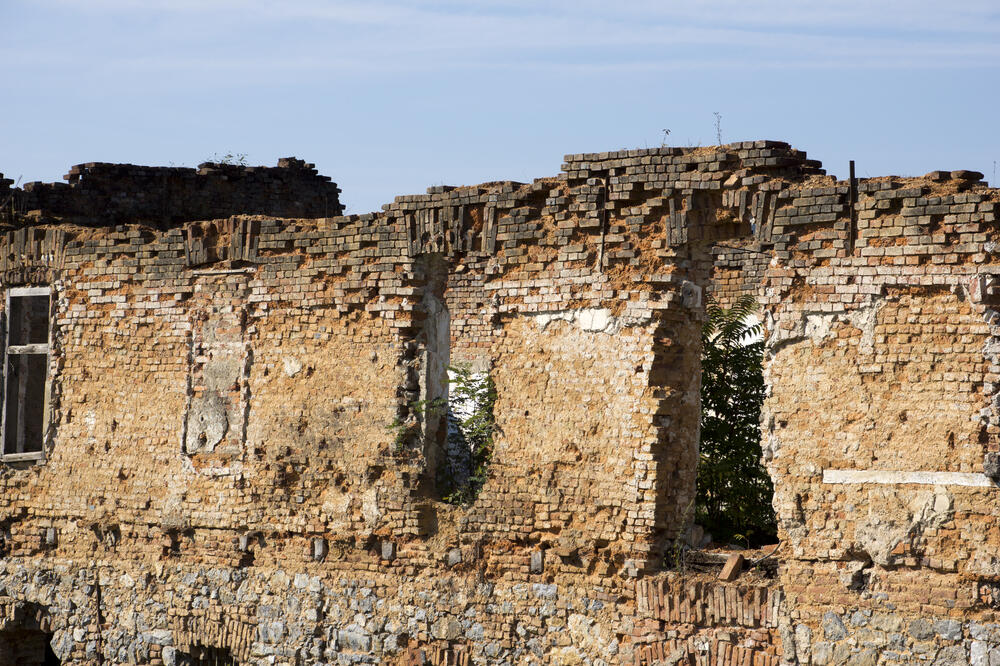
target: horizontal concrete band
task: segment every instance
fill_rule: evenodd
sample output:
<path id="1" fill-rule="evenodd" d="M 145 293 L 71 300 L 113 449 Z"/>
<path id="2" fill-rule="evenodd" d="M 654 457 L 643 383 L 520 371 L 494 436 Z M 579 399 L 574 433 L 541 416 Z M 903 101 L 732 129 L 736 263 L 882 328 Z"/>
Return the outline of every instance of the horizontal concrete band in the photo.
<path id="1" fill-rule="evenodd" d="M 942 485 L 984 487 L 997 487 L 997 484 L 983 474 L 976 473 L 914 471 L 870 470 L 838 470 L 826 469 L 823 473 L 823 483 L 836 484 L 889 484 L 893 485 L 908 484 Z"/>

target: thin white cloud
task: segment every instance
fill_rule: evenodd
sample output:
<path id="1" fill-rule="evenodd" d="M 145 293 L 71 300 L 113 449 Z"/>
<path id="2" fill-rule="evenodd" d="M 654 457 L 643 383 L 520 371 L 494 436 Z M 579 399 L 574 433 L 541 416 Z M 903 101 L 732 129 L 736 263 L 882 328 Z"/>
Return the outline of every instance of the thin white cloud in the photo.
<path id="1" fill-rule="evenodd" d="M 513 69 L 564 71 L 634 71 L 743 66 L 765 68 L 780 64 L 790 67 L 872 66 L 882 68 L 933 68 L 1000 64 L 1000 19 L 989 1 L 969 0 L 951 8 L 928 0 L 828 3 L 775 0 L 752 3 L 727 0 L 693 3 L 634 0 L 611 4 L 590 0 L 555 0 L 545 3 L 516 0 L 464 0 L 460 2 L 365 2 L 298 0 L 90 0 L 86 4 L 64 0 L 33 0 L 32 4 L 90 16 L 104 16 L 130 29 L 114 30 L 100 43 L 89 43 L 83 54 L 72 35 L 41 42 L 10 40 L 0 50 L 4 62 L 21 68 L 69 64 L 105 73 L 146 71 L 185 74 L 282 72 L 292 76 L 309 71 L 340 71 L 345 75 L 384 72 Z M 137 30 L 127 22 L 145 20 Z M 147 25 L 152 16 L 160 23 Z"/>
<path id="2" fill-rule="evenodd" d="M 961 3 L 942 3 L 938 0 L 847 0 L 835 3 L 794 0 L 706 0 L 694 3 L 671 2 L 662 0 L 627 0 L 610 4 L 603 0 L 465 0 L 449 2 L 419 0 L 370 2 L 351 0 L 89 0 L 85 3 L 73 0 L 21 0 L 22 4 L 40 5 L 81 12 L 100 13 L 111 10 L 149 15 L 188 15 L 322 20 L 342 23 L 389 24 L 429 18 L 441 20 L 460 15 L 493 19 L 507 17 L 527 23 L 562 17 L 582 22 L 605 21 L 645 24 L 676 20 L 693 21 L 719 27 L 781 29 L 792 27 L 841 28 L 856 30 L 913 30 L 986 32 L 995 34 L 1000 26 L 1000 13 L 992 0 L 965 0 Z"/>

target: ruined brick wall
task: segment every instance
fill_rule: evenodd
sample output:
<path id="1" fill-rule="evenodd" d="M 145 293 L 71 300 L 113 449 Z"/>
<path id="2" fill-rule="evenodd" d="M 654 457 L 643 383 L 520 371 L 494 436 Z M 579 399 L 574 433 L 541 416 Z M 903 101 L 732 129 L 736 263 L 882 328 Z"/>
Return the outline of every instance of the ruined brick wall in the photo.
<path id="1" fill-rule="evenodd" d="M 732 308 L 742 296 L 750 296 L 759 301 L 766 273 L 772 257 L 771 247 L 767 244 L 763 245 L 753 237 L 736 239 L 717 245 L 712 249 L 712 277 L 708 291 L 709 296 L 724 308 Z"/>
<path id="2" fill-rule="evenodd" d="M 18 630 L 25 605 L 35 603 L 63 663 L 173 663 L 200 645 L 224 648 L 246 663 L 530 663 L 655 663 L 664 649 L 700 664 L 777 659 L 776 612 L 753 589 L 721 586 L 712 596 L 679 580 L 669 602 L 635 586 L 655 579 L 666 548 L 687 530 L 695 479 L 701 291 L 710 281 L 713 244 L 750 229 L 749 215 L 767 210 L 772 193 L 817 171 L 818 166 L 781 143 L 757 142 L 710 149 L 669 149 L 569 156 L 562 176 L 528 184 L 498 183 L 398 198 L 381 214 L 297 220 L 259 216 L 200 219 L 166 229 L 148 225 L 40 224 L 9 231 L 0 240 L 2 285 L 52 285 L 54 314 L 50 362 L 51 396 L 43 462 L 5 464 L 0 478 L 1 578 L 12 611 L 0 617 L 0 633 Z M 443 455 L 441 416 L 416 406 L 441 393 L 444 368 L 451 359 L 489 369 L 497 384 L 497 439 L 489 480 L 471 507 L 440 503 L 436 479 Z"/>
<path id="3" fill-rule="evenodd" d="M 4 208 L 9 206 L 9 199 L 14 181 L 11 179 L 4 177 L 3 173 L 0 173 L 0 204 L 4 204 L 0 208 Z"/>
<path id="4" fill-rule="evenodd" d="M 12 181 L 0 179 L 0 207 L 0 223 L 14 227 L 51 220 L 101 226 L 129 222 L 162 226 L 191 221 L 225 217 L 236 214 L 258 214 L 285 217 L 325 217 L 339 215 L 344 211 L 339 199 L 340 190 L 328 177 L 319 175 L 313 165 L 295 158 L 282 158 L 275 167 L 251 167 L 233 164 L 203 163 L 197 169 L 180 167 L 152 167 L 124 164 L 90 163 L 74 166 L 65 177 L 66 183 L 27 182 L 22 188 L 9 189 Z"/>
<path id="5" fill-rule="evenodd" d="M 1000 647 L 994 497 L 998 463 L 994 291 L 997 194 L 967 172 L 842 183 L 783 143 L 759 142 L 701 149 L 664 149 L 567 156 L 562 175 L 528 184 L 492 183 L 398 198 L 380 214 L 309 219 L 222 215 L 192 204 L 190 221 L 167 228 L 157 220 L 87 217 L 23 226 L 0 237 L 0 283 L 53 286 L 50 411 L 43 462 L 2 464 L 0 638 L 25 630 L 45 633 L 64 663 L 174 663 L 199 646 L 225 648 L 243 663 L 554 663 L 822 664 L 909 661 L 986 663 Z M 756 578 L 720 585 L 697 573 L 662 573 L 662 559 L 688 529 L 696 469 L 701 295 L 709 286 L 723 304 L 754 291 L 765 309 L 769 393 L 762 426 L 783 541 L 777 582 Z M 497 386 L 495 453 L 487 483 L 470 507 L 442 504 L 437 474 L 445 457 L 442 415 L 420 407 L 441 396 L 452 361 L 490 372 Z"/>
<path id="6" fill-rule="evenodd" d="M 933 173 L 922 179 L 863 179 L 852 197 L 850 183 L 820 182 L 780 193 L 771 228 L 777 262 L 766 275 L 766 306 L 769 329 L 766 375 L 771 389 L 763 417 L 765 457 L 774 480 L 784 555 L 781 580 L 790 613 L 785 635 L 786 658 L 812 664 L 905 662 L 990 663 L 1000 655 L 997 612 L 996 467 L 990 452 L 997 449 L 992 279 L 998 262 L 993 252 L 1000 195 L 979 183 L 980 173 Z"/>

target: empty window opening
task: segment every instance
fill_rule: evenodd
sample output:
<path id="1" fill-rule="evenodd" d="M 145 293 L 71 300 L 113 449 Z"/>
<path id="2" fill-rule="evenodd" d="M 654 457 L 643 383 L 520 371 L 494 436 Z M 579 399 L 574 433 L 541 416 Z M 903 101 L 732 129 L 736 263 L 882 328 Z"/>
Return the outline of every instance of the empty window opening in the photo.
<path id="1" fill-rule="evenodd" d="M 222 648 L 210 646 L 195 645 L 190 648 L 189 653 L 179 655 L 178 664 L 185 666 L 238 666 L 238 663 L 227 648 Z"/>
<path id="2" fill-rule="evenodd" d="M 764 344 L 758 316 L 759 307 L 751 296 L 743 296 L 729 309 L 711 300 L 706 303 L 706 319 L 702 332 L 701 422 L 695 522 L 708 533 L 693 529 L 690 545 L 697 547 L 713 540 L 719 545 L 757 546 L 776 542 L 777 533 L 776 518 L 772 504 L 773 486 L 762 460 L 760 417 L 765 391 L 762 367 Z"/>
<path id="3" fill-rule="evenodd" d="M 44 634 L 44 648 L 42 666 L 59 666 L 61 662 L 54 652 L 51 646 L 51 642 L 53 639 L 53 635 L 49 634 Z"/>
<path id="4" fill-rule="evenodd" d="M 49 354 L 51 292 L 48 287 L 11 288 L 7 294 L 6 313 L 4 386 L 3 423 L 3 453 L 5 460 L 28 460 L 41 458 L 46 427 Z"/>
<path id="5" fill-rule="evenodd" d="M 466 365 L 449 368 L 448 426 L 446 456 L 439 468 L 438 477 L 438 488 L 443 500 L 451 504 L 464 505 L 474 502 L 486 481 L 493 452 L 493 441 L 496 429 L 494 414 L 496 398 L 496 387 L 489 372 Z"/>

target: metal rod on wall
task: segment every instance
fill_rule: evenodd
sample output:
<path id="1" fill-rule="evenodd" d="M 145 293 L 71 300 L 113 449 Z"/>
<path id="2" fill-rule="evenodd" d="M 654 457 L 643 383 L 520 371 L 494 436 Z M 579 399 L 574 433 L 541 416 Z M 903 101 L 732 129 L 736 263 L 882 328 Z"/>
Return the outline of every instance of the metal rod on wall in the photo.
<path id="1" fill-rule="evenodd" d="M 847 256 L 853 255 L 857 223 L 856 218 L 857 188 L 857 182 L 855 172 L 855 161 L 850 159 L 849 166 L 849 212 L 850 218 L 847 233 L 846 252 Z"/>

